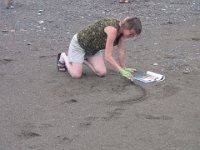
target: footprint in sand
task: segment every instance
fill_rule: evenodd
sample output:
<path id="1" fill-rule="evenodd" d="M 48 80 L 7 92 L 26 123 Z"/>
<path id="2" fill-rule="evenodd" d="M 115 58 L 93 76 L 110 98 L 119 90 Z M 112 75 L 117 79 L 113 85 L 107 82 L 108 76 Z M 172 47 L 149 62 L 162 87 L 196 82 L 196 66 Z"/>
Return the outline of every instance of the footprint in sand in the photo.
<path id="1" fill-rule="evenodd" d="M 99 120 L 99 117 L 91 116 L 84 118 L 84 120 L 80 123 L 79 123 L 78 127 L 81 128 L 87 128 L 92 125 L 92 123 L 96 121 L 98 118 Z"/>
<path id="2" fill-rule="evenodd" d="M 18 134 L 16 135 L 22 139 L 28 139 L 36 137 L 40 137 L 41 135 L 35 132 L 34 132 L 27 130 L 22 130 L 20 134 Z"/>
<path id="3" fill-rule="evenodd" d="M 151 120 L 171 120 L 174 118 L 166 115 L 161 115 L 157 116 L 159 115 L 144 114 L 137 114 L 136 116 L 140 118 L 143 118 Z"/>
<path id="4" fill-rule="evenodd" d="M 72 142 L 73 140 L 73 138 L 70 138 L 66 136 L 61 135 L 63 136 L 57 136 L 58 143 L 61 144 L 68 144 Z"/>
<path id="5" fill-rule="evenodd" d="M 81 128 L 87 128 L 92 125 L 92 123 L 98 120 L 103 121 L 111 121 L 111 120 L 120 118 L 120 117 L 125 110 L 126 109 L 120 108 L 115 108 L 114 110 L 110 111 L 108 111 L 104 117 L 100 117 L 102 118 L 92 116 L 84 118 L 84 120 L 80 123 L 79 123 L 78 127 Z"/>
<path id="6" fill-rule="evenodd" d="M 40 58 L 38 59 L 45 59 L 52 58 L 56 58 L 56 55 L 42 55 L 38 57 Z"/>
<path id="7" fill-rule="evenodd" d="M 83 122 L 79 123 L 78 128 L 87 128 L 92 125 L 92 122 L 88 121 Z"/>
<path id="8" fill-rule="evenodd" d="M 45 129 L 52 127 L 54 127 L 50 124 L 46 123 L 39 124 L 33 123 L 26 123 L 22 125 L 22 129 L 20 133 L 16 135 L 22 139 L 27 139 L 37 137 L 43 136 L 42 135 L 36 132 L 33 132 L 33 130 L 40 129 L 44 130 Z"/>
<path id="9" fill-rule="evenodd" d="M 106 113 L 108 114 L 104 117 L 102 117 L 102 120 L 105 121 L 110 121 L 111 120 L 120 118 L 120 117 L 125 110 L 126 109 L 120 108 L 116 108 L 113 110 Z"/>
<path id="10" fill-rule="evenodd" d="M 192 41 L 200 41 L 200 37 L 194 37 L 193 36 Z"/>
<path id="11" fill-rule="evenodd" d="M 69 99 L 71 100 L 67 100 L 62 103 L 63 104 L 68 104 L 77 103 L 79 101 L 75 99 Z"/>
<path id="12" fill-rule="evenodd" d="M 51 124 L 45 123 L 39 123 L 41 124 L 33 123 L 26 123 L 24 124 L 23 124 L 22 128 L 26 130 L 30 130 L 38 128 L 39 129 L 44 129 L 48 128 L 53 127 Z"/>
<path id="13" fill-rule="evenodd" d="M 15 60 L 8 58 L 3 58 L 5 59 L 0 59 L 0 64 L 4 64 L 5 65 Z"/>

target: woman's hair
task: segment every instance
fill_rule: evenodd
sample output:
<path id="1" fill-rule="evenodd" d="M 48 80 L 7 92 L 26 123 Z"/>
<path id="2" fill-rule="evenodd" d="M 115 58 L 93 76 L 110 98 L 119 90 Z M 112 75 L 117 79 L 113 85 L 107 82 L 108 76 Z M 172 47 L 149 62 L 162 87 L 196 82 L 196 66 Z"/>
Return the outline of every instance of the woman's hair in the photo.
<path id="1" fill-rule="evenodd" d="M 136 34 L 140 34 L 142 30 L 142 25 L 140 19 L 136 17 L 129 17 L 127 18 L 126 18 L 122 21 L 121 26 L 124 27 L 124 28 L 129 30 L 134 29 L 136 33 Z"/>

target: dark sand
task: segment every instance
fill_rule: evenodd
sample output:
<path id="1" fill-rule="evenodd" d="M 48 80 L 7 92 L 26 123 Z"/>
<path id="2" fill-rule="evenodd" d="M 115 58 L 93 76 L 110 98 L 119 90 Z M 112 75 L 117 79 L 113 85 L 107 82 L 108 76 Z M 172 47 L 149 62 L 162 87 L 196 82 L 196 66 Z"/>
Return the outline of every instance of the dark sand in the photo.
<path id="1" fill-rule="evenodd" d="M 13 9 L 6 9 L 1 0 L 0 7 L 0 150 L 200 150 L 200 62 L 200 0 L 133 0 L 128 4 L 119 4 L 117 0 L 77 0 L 71 1 L 61 0 L 57 1 L 53 0 L 38 1 L 34 0 L 15 0 Z M 57 72 L 55 63 L 57 53 L 66 50 L 73 35 L 82 28 L 96 20 L 107 17 L 112 17 L 120 19 L 134 15 L 140 17 L 143 24 L 143 33 L 136 41 L 128 40 L 126 45 L 127 65 L 140 70 L 149 70 L 166 75 L 166 80 L 158 83 L 146 84 L 137 82 L 133 83 L 121 77 L 107 63 L 108 75 L 104 78 L 98 78 L 86 67 L 83 78 L 74 81 L 68 74 Z"/>

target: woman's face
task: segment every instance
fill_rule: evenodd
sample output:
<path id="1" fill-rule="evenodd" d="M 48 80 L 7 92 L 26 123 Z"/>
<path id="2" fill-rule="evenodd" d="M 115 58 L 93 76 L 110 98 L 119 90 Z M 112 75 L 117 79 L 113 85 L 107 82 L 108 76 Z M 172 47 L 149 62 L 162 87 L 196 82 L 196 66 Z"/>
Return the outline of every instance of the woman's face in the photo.
<path id="1" fill-rule="evenodd" d="M 131 29 L 123 29 L 123 36 L 126 38 L 131 38 L 136 36 L 137 35 L 134 29 L 129 30 Z"/>

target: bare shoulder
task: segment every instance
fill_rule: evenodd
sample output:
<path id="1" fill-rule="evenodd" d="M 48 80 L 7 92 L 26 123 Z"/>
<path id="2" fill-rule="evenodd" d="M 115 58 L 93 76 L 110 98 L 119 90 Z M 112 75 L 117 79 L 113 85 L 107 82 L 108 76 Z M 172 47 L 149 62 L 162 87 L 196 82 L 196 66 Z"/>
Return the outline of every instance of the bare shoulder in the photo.
<path id="1" fill-rule="evenodd" d="M 113 39 L 115 39 L 117 35 L 117 29 L 115 27 L 111 26 L 108 26 L 104 28 L 104 32 L 107 34 L 108 38 Z"/>

